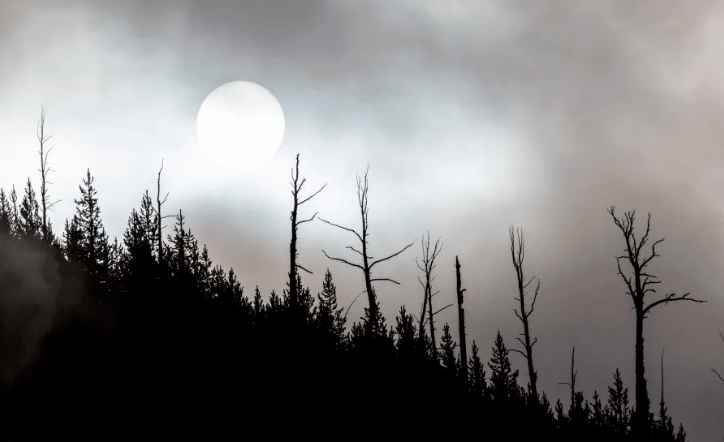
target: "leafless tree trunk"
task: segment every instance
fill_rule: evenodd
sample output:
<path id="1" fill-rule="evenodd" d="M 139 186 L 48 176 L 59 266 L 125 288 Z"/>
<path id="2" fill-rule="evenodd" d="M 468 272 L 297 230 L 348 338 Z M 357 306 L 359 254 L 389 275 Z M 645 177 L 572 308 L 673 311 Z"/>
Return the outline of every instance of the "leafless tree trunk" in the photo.
<path id="1" fill-rule="evenodd" d="M 468 380 L 468 363 L 466 346 L 465 325 L 465 320 L 463 304 L 463 293 L 466 289 L 461 289 L 461 281 L 460 264 L 457 255 L 455 264 L 456 270 L 456 283 L 459 318 L 459 334 L 461 354 L 463 378 L 466 384 Z"/>
<path id="2" fill-rule="evenodd" d="M 160 169 L 158 173 L 157 186 L 157 216 L 158 214 L 157 223 L 157 231 L 158 235 L 157 239 L 158 255 L 158 260 L 159 264 L 163 269 L 163 248 L 162 223 L 162 219 L 166 218 L 171 217 L 171 215 L 163 216 L 161 210 L 162 206 L 166 201 L 168 197 L 168 192 L 162 201 L 160 195 L 160 181 L 161 175 L 163 168 L 163 158 L 162 160 L 162 164 Z"/>
<path id="3" fill-rule="evenodd" d="M 570 382 L 562 382 L 557 384 L 562 385 L 569 385 L 571 390 L 571 403 L 570 407 L 573 409 L 575 402 L 575 385 L 577 374 L 577 370 L 574 369 L 575 365 L 575 347 L 572 348 L 571 364 L 571 368 L 570 375 L 571 375 Z"/>
<path id="4" fill-rule="evenodd" d="M 432 354 L 437 356 L 437 350 L 435 336 L 434 319 L 434 315 L 438 313 L 433 311 L 432 302 L 432 297 L 438 293 L 432 293 L 432 283 L 434 279 L 432 275 L 432 271 L 435 267 L 434 261 L 443 248 L 438 237 L 431 254 L 430 247 L 430 236 L 428 231 L 427 241 L 423 234 L 422 243 L 422 265 L 416 260 L 417 267 L 424 272 L 424 281 L 418 277 L 418 280 L 424 289 L 424 293 L 422 311 L 419 322 L 419 339 L 422 341 L 424 337 L 424 328 L 425 318 L 427 315 L 432 346 Z M 447 306 L 442 309 L 449 307 Z"/>
<path id="5" fill-rule="evenodd" d="M 679 296 L 674 293 L 668 294 L 663 298 L 646 305 L 644 301 L 646 293 L 657 291 L 651 285 L 660 283 L 656 276 L 650 274 L 645 271 L 646 267 L 654 257 L 661 256 L 656 253 L 655 247 L 665 239 L 663 238 L 656 241 L 651 245 L 651 255 L 647 257 L 642 256 L 641 252 L 648 239 L 650 228 L 650 213 L 648 217 L 646 231 L 638 242 L 633 232 L 635 211 L 626 212 L 623 218 L 617 218 L 615 214 L 615 208 L 613 205 L 608 211 L 612 217 L 616 226 L 620 229 L 624 237 L 626 245 L 623 256 L 616 256 L 618 272 L 626 284 L 627 292 L 631 297 L 636 311 L 636 333 L 635 356 L 636 384 L 636 410 L 631 429 L 639 435 L 647 429 L 650 403 L 646 383 L 644 365 L 644 355 L 643 322 L 649 312 L 658 305 L 675 301 L 690 301 L 700 303 L 705 301 L 689 298 L 689 293 Z M 633 275 L 627 277 L 620 265 L 622 259 L 628 261 L 632 268 Z"/>
<path id="6" fill-rule="evenodd" d="M 530 393 L 536 402 L 538 401 L 537 382 L 537 374 L 534 369 L 532 351 L 533 347 L 537 341 L 537 338 L 531 342 L 529 322 L 530 315 L 533 313 L 540 286 L 540 280 L 538 280 L 533 299 L 529 309 L 527 309 L 525 302 L 525 297 L 527 293 L 527 289 L 535 277 L 531 277 L 526 283 L 523 270 L 524 250 L 524 238 L 522 230 L 518 227 L 517 232 L 518 245 L 516 249 L 515 232 L 512 226 L 509 231 L 510 235 L 511 248 L 511 253 L 514 267 L 516 272 L 519 298 L 513 298 L 520 302 L 520 313 L 516 310 L 513 311 L 523 324 L 523 333 L 524 341 L 519 338 L 516 338 L 524 347 L 525 352 L 515 349 L 510 349 L 519 353 L 525 357 L 527 361 L 530 383 Z"/>
<path id="7" fill-rule="evenodd" d="M 297 269 L 301 269 L 311 274 L 312 272 L 297 263 L 298 254 L 297 247 L 297 229 L 300 224 L 311 221 L 316 217 L 317 213 L 307 219 L 297 221 L 298 207 L 305 203 L 318 194 L 319 194 L 326 184 L 310 196 L 300 201 L 298 195 L 307 179 L 303 179 L 299 183 L 299 153 L 296 156 L 296 167 L 292 170 L 291 175 L 292 193 L 294 201 L 290 219 L 292 228 L 290 246 L 290 261 L 289 284 L 289 294 L 291 307 L 294 311 L 299 303 L 297 289 Z"/>
<path id="8" fill-rule="evenodd" d="M 45 114 L 44 109 L 41 109 L 41 114 L 37 130 L 37 135 L 39 142 L 39 151 L 41 167 L 40 171 L 41 175 L 41 193 L 42 217 L 42 236 L 45 241 L 49 240 L 48 233 L 47 211 L 51 209 L 60 199 L 53 202 L 49 202 L 49 198 L 47 184 L 53 184 L 46 180 L 48 175 L 52 170 L 47 163 L 48 154 L 53 147 L 46 147 L 52 135 L 46 135 L 44 130 Z"/>
<path id="9" fill-rule="evenodd" d="M 342 258 L 334 257 L 329 256 L 323 249 L 324 255 L 328 258 L 358 268 L 364 272 L 365 284 L 368 296 L 370 319 L 368 325 L 371 328 L 377 321 L 377 317 L 379 313 L 377 310 L 376 297 L 372 283 L 376 281 L 388 281 L 397 284 L 400 283 L 390 278 L 371 278 L 371 271 L 374 266 L 380 263 L 388 260 L 400 254 L 414 243 L 410 243 L 400 250 L 390 255 L 380 259 L 374 260 L 374 258 L 368 255 L 368 238 L 369 234 L 368 215 L 368 166 L 363 179 L 357 176 L 357 192 L 362 221 L 362 231 L 359 233 L 353 229 L 336 224 L 320 218 L 320 221 L 349 232 L 353 233 L 361 243 L 361 251 L 351 246 L 346 247 L 361 256 L 362 260 L 362 264 L 353 263 Z"/>

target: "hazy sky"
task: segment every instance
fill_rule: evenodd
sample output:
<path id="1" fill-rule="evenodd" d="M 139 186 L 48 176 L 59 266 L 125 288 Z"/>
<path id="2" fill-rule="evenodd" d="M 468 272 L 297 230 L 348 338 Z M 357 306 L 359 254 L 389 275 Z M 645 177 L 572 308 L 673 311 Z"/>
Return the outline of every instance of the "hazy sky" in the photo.
<path id="1" fill-rule="evenodd" d="M 327 189 L 303 207 L 304 214 L 359 228 L 355 178 L 370 164 L 369 214 L 372 256 L 380 257 L 414 241 L 414 247 L 375 270 L 378 277 L 395 277 L 402 285 L 377 283 L 378 296 L 390 325 L 401 304 L 418 313 L 423 291 L 416 279 L 421 235 L 428 230 L 444 244 L 436 271 L 437 306 L 454 302 L 454 258 L 461 257 L 469 342 L 475 340 L 487 360 L 498 328 L 510 347 L 522 327 L 513 313 L 516 282 L 509 250 L 508 227 L 524 227 L 526 242 L 525 272 L 542 280 L 531 329 L 539 339 L 534 356 L 542 390 L 568 405 L 568 381 L 571 348 L 575 346 L 579 385 L 588 400 L 596 388 L 605 400 L 614 370 L 619 367 L 634 403 L 634 315 L 614 258 L 623 251 L 623 238 L 605 209 L 637 210 L 636 232 L 642 235 L 648 211 L 652 214 L 651 240 L 666 237 L 649 269 L 661 279 L 660 292 L 690 293 L 708 304 L 681 302 L 655 308 L 645 323 L 647 375 L 653 411 L 659 406 L 659 354 L 665 346 L 666 397 L 676 425 L 682 420 L 692 441 L 719 440 L 724 434 L 724 386 L 707 367 L 724 368 L 724 345 L 717 331 L 724 328 L 724 3 L 712 1 L 563 1 L 361 0 L 330 2 L 303 0 L 204 1 L 68 2 L 0 0 L 0 187 L 22 191 L 28 176 L 39 185 L 36 127 L 42 105 L 47 109 L 46 130 L 53 134 L 51 196 L 60 200 L 51 219 L 57 234 L 71 214 L 87 167 L 94 176 L 103 219 L 110 237 L 121 238 L 129 216 L 147 188 L 155 194 L 156 178 L 163 157 L 162 193 L 169 192 L 166 214 L 183 210 L 193 234 L 209 247 L 213 261 L 235 269 L 249 296 L 257 283 L 263 292 L 282 291 L 288 267 L 290 192 L 289 171 L 298 152 L 308 193 L 327 182 Z M 202 101 L 213 89 L 233 79 L 259 83 L 277 96 L 286 116 L 286 138 L 266 168 L 244 174 L 207 167 L 195 133 L 195 118 Z M 353 260 L 344 248 L 356 238 L 318 221 L 300 227 L 300 262 L 315 273 L 303 280 L 316 294 L 326 269 L 331 268 L 344 307 L 363 290 L 362 274 L 325 258 L 320 250 Z M 523 385 L 528 381 L 523 357 L 511 354 Z M 456 329 L 456 313 L 450 309 L 439 315 L 439 328 L 446 320 Z M 357 321 L 365 304 L 361 296 L 348 317 Z"/>

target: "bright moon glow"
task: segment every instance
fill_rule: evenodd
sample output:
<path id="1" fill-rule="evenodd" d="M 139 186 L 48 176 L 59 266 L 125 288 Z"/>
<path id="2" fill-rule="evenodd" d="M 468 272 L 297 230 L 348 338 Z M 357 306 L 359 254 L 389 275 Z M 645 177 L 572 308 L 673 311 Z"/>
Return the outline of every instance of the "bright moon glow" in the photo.
<path id="1" fill-rule="evenodd" d="M 284 136 L 285 122 L 283 111 L 277 100 L 267 89 L 253 82 L 241 81 L 233 81 L 225 84 L 212 91 L 202 103 L 197 116 L 197 135 L 200 143 L 204 150 L 205 157 L 218 165 L 243 169 L 254 169 L 268 162 L 280 146 Z"/>

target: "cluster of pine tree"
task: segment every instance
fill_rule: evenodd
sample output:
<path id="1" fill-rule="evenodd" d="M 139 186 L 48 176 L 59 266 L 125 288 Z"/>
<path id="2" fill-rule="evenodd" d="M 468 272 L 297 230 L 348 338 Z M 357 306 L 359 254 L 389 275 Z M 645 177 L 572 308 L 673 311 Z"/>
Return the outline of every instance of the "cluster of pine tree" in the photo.
<path id="1" fill-rule="evenodd" d="M 34 440 L 72 436 L 98 440 L 202 436 L 206 439 L 240 437 L 315 436 L 319 438 L 348 437 L 355 432 L 374 439 L 395 434 L 403 437 L 478 436 L 488 440 L 633 440 L 628 393 L 617 370 L 605 404 L 595 392 L 591 403 L 572 387 L 571 407 L 565 411 L 559 399 L 553 407 L 544 393 L 538 398 L 519 385 L 500 332 L 492 343 L 492 358 L 484 364 L 474 341 L 470 358 L 461 361 L 447 323 L 438 344 L 403 306 L 391 327 L 377 307 L 349 327 L 329 269 L 324 275 L 322 292 L 313 296 L 295 271 L 283 293 L 263 297 L 258 288 L 248 297 L 234 273 L 212 263 L 206 247 L 201 248 L 179 211 L 172 233 L 162 238 L 160 208 L 146 191 L 139 208 L 132 211 L 122 241 L 110 241 L 104 229 L 96 190 L 89 170 L 80 188 L 75 214 L 58 238 L 39 214 L 39 204 L 29 180 L 20 204 L 14 189 L 8 195 L 0 189 L 0 288 L 7 299 L 14 290 L 44 290 L 52 284 L 53 324 L 37 345 L 36 357 L 2 386 L 3 403 L 0 430 L 3 440 Z M 676 433 L 663 401 L 659 415 L 650 417 L 650 440 L 685 442 L 683 426 Z M 5 309 L 1 318 L 3 359 L 22 348 L 8 318 L 14 312 Z"/>

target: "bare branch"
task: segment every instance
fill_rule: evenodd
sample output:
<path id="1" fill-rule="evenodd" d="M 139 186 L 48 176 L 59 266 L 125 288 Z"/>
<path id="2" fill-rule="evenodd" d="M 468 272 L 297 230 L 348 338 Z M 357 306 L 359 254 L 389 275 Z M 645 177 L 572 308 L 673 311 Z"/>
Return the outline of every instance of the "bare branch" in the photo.
<path id="1" fill-rule="evenodd" d="M 711 367 L 709 367 L 718 377 L 723 383 L 724 381 L 724 377 L 715 369 Z"/>
<path id="2" fill-rule="evenodd" d="M 516 316 L 519 320 L 523 321 L 523 319 L 518 312 L 517 309 L 514 309 L 514 312 Z"/>
<path id="3" fill-rule="evenodd" d="M 342 226 L 331 222 L 321 218 L 316 218 L 321 221 L 326 223 L 332 226 L 351 232 L 356 235 L 359 240 L 363 241 L 362 237 L 353 229 Z"/>
<path id="4" fill-rule="evenodd" d="M 350 309 L 354 303 L 365 291 L 362 291 L 354 298 L 348 307 L 345 313 L 344 318 L 346 320 L 348 313 Z"/>
<path id="5" fill-rule="evenodd" d="M 297 268 L 301 269 L 310 274 L 312 274 L 314 273 L 308 270 L 302 266 L 298 264 L 296 264 L 296 268 Z"/>
<path id="6" fill-rule="evenodd" d="M 636 301 L 635 292 L 631 284 L 631 278 L 627 278 L 624 274 L 622 269 L 620 265 L 620 259 L 624 257 L 616 257 L 617 262 L 618 272 L 621 276 L 626 284 L 629 290 L 628 292 L 635 304 Z"/>
<path id="7" fill-rule="evenodd" d="M 352 246 L 346 246 L 346 248 L 351 250 L 357 253 L 361 256 L 365 256 L 362 254 L 363 253 L 359 251 Z"/>
<path id="8" fill-rule="evenodd" d="M 371 270 L 373 266 L 379 263 L 390 259 L 400 254 L 413 245 L 415 243 L 410 243 L 402 249 L 395 253 L 391 255 L 373 262 L 369 265 L 369 269 Z"/>
<path id="9" fill-rule="evenodd" d="M 539 292 L 540 284 L 540 280 L 538 280 L 538 283 L 535 290 L 534 297 L 529 310 L 527 316 L 529 316 L 533 313 L 536 300 Z"/>
<path id="10" fill-rule="evenodd" d="M 370 279 L 370 282 L 381 281 L 387 281 L 392 282 L 399 285 L 400 284 L 399 282 L 389 278 L 374 278 Z"/>
<path id="11" fill-rule="evenodd" d="M 699 303 L 708 302 L 704 300 L 699 300 L 692 298 L 687 298 L 691 293 L 687 293 L 681 296 L 676 296 L 676 293 L 670 293 L 664 298 L 656 301 L 650 304 L 649 306 L 645 307 L 643 311 L 644 315 L 648 312 L 654 307 L 663 303 L 669 304 L 669 302 L 680 301 L 684 300 Z"/>
<path id="12" fill-rule="evenodd" d="M 425 283 L 423 283 L 419 276 L 417 278 L 420 283 L 421 284 L 424 289 L 425 287 Z"/>
<path id="13" fill-rule="evenodd" d="M 435 312 L 434 312 L 433 316 L 446 309 L 447 308 L 452 306 L 454 304 L 449 304 L 445 306 Z"/>
<path id="14" fill-rule="evenodd" d="M 329 259 L 341 262 L 348 265 L 359 268 L 359 269 L 363 269 L 363 267 L 357 264 L 353 263 L 341 258 L 333 257 L 329 256 L 324 250 L 322 250 L 323 254 Z"/>
<path id="15" fill-rule="evenodd" d="M 311 217 L 307 219 L 299 221 L 298 220 L 296 224 L 297 226 L 303 223 L 309 222 L 313 220 L 316 216 L 318 213 L 318 212 Z"/>
<path id="16" fill-rule="evenodd" d="M 325 183 L 319 190 L 310 196 L 298 203 L 298 205 L 301 205 L 308 201 L 314 197 L 318 194 L 325 188 L 327 184 Z M 301 188 L 301 183 L 299 188 L 300 190 Z"/>
<path id="17" fill-rule="evenodd" d="M 523 352 L 520 350 L 514 348 L 510 348 L 509 350 L 520 354 L 526 358 L 527 360 L 527 354 Z"/>

